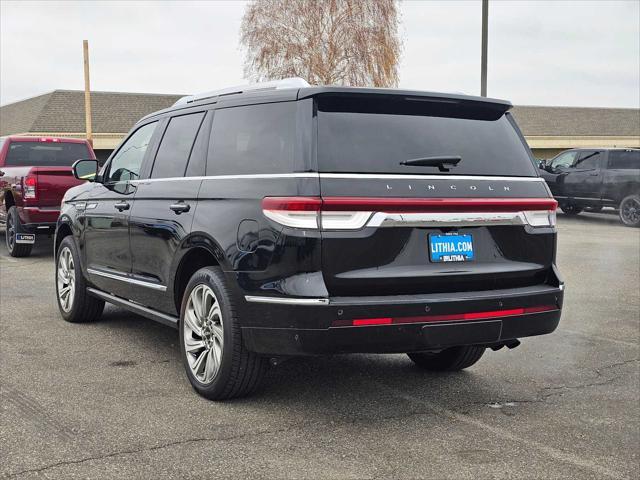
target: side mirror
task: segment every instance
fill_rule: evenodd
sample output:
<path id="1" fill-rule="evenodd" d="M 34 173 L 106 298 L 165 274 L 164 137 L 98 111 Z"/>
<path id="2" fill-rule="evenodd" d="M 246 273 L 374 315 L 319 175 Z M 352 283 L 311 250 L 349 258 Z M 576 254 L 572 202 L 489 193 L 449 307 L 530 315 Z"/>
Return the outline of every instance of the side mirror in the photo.
<path id="1" fill-rule="evenodd" d="M 538 163 L 538 167 L 539 169 L 543 169 L 544 170 L 546 166 L 546 162 L 542 160 L 541 159 Z"/>
<path id="2" fill-rule="evenodd" d="M 77 179 L 91 182 L 95 181 L 97 175 L 98 169 L 98 161 L 94 159 L 80 159 L 75 162 L 72 167 L 73 174 Z"/>

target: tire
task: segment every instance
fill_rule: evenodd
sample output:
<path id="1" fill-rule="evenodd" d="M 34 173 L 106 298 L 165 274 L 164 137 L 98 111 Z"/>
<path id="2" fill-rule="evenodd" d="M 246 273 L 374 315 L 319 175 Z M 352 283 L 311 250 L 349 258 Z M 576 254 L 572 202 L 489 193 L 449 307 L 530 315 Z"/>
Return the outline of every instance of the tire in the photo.
<path id="1" fill-rule="evenodd" d="M 624 225 L 637 228 L 640 227 L 640 195 L 635 194 L 624 197 L 620 203 L 619 214 L 621 220 Z"/>
<path id="2" fill-rule="evenodd" d="M 87 291 L 87 284 L 80 267 L 81 264 L 76 246 L 72 236 L 67 236 L 62 240 L 56 253 L 55 272 L 56 298 L 61 315 L 65 321 L 73 323 L 82 323 L 94 321 L 101 317 L 104 307 L 104 301 L 89 295 Z"/>
<path id="3" fill-rule="evenodd" d="M 257 389 L 268 367 L 268 360 L 246 349 L 243 342 L 235 304 L 221 270 L 216 267 L 206 267 L 195 272 L 189 281 L 182 299 L 179 328 L 181 352 L 186 373 L 193 388 L 201 395 L 211 400 L 223 400 L 249 395 Z"/>
<path id="4" fill-rule="evenodd" d="M 10 256 L 15 257 L 28 257 L 31 253 L 34 244 L 16 244 L 16 234 L 22 232 L 22 225 L 18 214 L 17 207 L 13 206 L 9 208 L 7 213 L 5 237 L 6 245 Z"/>
<path id="5" fill-rule="evenodd" d="M 571 204 L 567 204 L 560 207 L 563 212 L 567 215 L 569 216 L 573 216 L 577 215 L 583 211 L 582 207 L 579 207 Z"/>
<path id="6" fill-rule="evenodd" d="M 446 349 L 436 354 L 424 353 L 408 353 L 409 358 L 420 368 L 431 371 L 459 371 L 467 368 L 479 361 L 485 351 L 485 347 L 475 346 L 460 346 Z"/>

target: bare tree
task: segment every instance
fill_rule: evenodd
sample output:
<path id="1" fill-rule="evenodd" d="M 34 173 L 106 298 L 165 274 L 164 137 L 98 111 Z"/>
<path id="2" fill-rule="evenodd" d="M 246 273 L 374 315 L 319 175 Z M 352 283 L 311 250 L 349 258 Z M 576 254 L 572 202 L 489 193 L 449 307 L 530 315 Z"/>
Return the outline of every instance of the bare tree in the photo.
<path id="1" fill-rule="evenodd" d="M 241 44 L 246 51 L 245 76 L 254 81 L 272 80 L 296 76 L 304 78 L 312 84 L 389 87 L 398 85 L 398 66 L 402 45 L 398 33 L 399 17 L 396 0 L 255 0 L 247 6 L 241 25 Z"/>

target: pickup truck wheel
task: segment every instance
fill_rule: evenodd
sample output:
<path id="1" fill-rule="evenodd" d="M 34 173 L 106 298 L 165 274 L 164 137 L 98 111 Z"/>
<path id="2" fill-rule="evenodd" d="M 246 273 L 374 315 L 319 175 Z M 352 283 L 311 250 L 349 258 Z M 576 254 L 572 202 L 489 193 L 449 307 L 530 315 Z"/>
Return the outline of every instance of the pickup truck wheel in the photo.
<path id="1" fill-rule="evenodd" d="M 95 321 L 101 316 L 104 306 L 104 301 L 89 295 L 87 291 L 87 285 L 80 267 L 80 261 L 73 237 L 67 236 L 62 241 L 58 249 L 56 257 L 56 296 L 60 312 L 64 320 L 73 323 L 79 323 Z"/>
<path id="2" fill-rule="evenodd" d="M 477 346 L 460 346 L 446 349 L 438 353 L 409 353 L 408 356 L 418 367 L 431 371 L 458 371 L 469 367 L 475 364 L 483 355 L 485 348 Z"/>
<path id="3" fill-rule="evenodd" d="M 619 211 L 620 218 L 624 225 L 632 227 L 640 227 L 640 195 L 634 194 L 626 197 L 621 201 Z"/>
<path id="4" fill-rule="evenodd" d="M 567 205 L 562 205 L 560 208 L 566 215 L 571 216 L 577 215 L 582 212 L 583 208 L 570 204 L 565 204 Z"/>
<path id="5" fill-rule="evenodd" d="M 30 255 L 34 244 L 18 244 L 16 241 L 16 234 L 22 231 L 20 219 L 18 214 L 17 207 L 13 206 L 9 208 L 7 213 L 6 228 L 6 245 L 10 256 L 15 257 L 26 257 Z"/>
<path id="6" fill-rule="evenodd" d="M 255 391 L 268 366 L 267 359 L 247 350 L 243 343 L 234 301 L 220 269 L 213 267 L 205 267 L 194 273 L 189 282 L 183 296 L 179 327 L 181 351 L 186 372 L 192 386 L 201 395 L 212 400 L 221 400 L 245 396 Z"/>

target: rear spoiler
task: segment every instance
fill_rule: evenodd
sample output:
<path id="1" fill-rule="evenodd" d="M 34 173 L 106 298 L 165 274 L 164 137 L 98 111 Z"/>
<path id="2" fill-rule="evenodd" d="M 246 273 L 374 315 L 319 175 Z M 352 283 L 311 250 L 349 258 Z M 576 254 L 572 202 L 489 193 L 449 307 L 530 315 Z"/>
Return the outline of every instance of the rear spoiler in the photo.
<path id="1" fill-rule="evenodd" d="M 298 99 L 314 97 L 318 99 L 319 109 L 323 111 L 343 111 L 369 113 L 382 113 L 416 115 L 423 115 L 490 120 L 495 120 L 512 108 L 511 102 L 504 100 L 459 94 L 375 88 L 323 87 L 300 88 L 298 95 Z"/>

